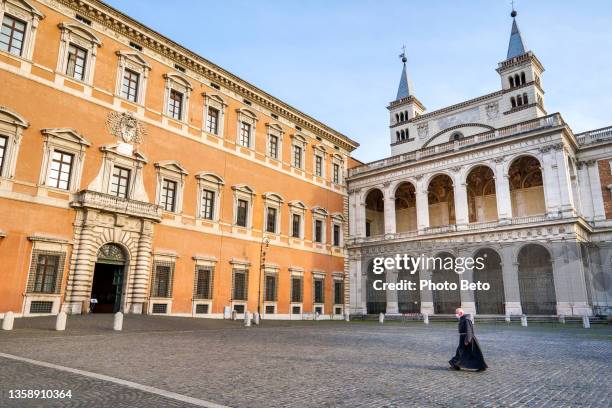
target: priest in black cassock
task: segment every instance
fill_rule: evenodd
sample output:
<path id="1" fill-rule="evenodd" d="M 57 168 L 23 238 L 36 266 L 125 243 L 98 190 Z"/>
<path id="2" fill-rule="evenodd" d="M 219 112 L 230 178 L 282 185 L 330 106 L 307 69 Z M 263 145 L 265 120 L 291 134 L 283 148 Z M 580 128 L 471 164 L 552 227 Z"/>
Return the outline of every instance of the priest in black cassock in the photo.
<path id="1" fill-rule="evenodd" d="M 463 369 L 480 371 L 484 371 L 488 367 L 485 361 L 477 340 L 474 334 L 473 325 L 471 320 L 460 307 L 456 311 L 456 315 L 459 319 L 458 329 L 459 333 L 459 344 L 456 350 L 456 354 L 449 362 L 452 369 L 458 370 Z"/>

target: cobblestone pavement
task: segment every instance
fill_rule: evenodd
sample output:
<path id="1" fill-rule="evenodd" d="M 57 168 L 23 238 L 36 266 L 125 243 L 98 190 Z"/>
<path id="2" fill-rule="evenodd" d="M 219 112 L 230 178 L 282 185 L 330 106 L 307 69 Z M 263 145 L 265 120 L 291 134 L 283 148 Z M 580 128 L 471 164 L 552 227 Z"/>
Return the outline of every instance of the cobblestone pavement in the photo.
<path id="1" fill-rule="evenodd" d="M 490 369 L 481 373 L 449 371 L 446 365 L 457 343 L 456 324 L 434 323 L 426 327 L 423 323 L 329 322 L 265 322 L 259 327 L 245 328 L 238 322 L 180 318 L 133 316 L 127 315 L 122 333 L 112 332 L 112 316 L 69 317 L 66 333 L 52 331 L 54 319 L 46 318 L 17 319 L 13 332 L 0 332 L 0 352 L 106 375 L 232 407 L 530 407 L 609 407 L 612 396 L 612 328 L 595 326 L 588 330 L 575 326 L 507 326 L 503 324 L 476 324 L 476 332 Z M 0 357 L 0 406 L 183 407 L 189 404 L 120 385 Z M 54 401 L 8 400 L 8 389 L 72 389 L 72 400 Z"/>

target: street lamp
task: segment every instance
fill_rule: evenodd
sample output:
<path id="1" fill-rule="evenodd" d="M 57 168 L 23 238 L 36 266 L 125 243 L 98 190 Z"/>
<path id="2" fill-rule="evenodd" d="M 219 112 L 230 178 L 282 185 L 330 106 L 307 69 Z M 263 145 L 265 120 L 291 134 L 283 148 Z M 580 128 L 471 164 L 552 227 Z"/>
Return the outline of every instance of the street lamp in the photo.
<path id="1" fill-rule="evenodd" d="M 260 245 L 260 255 L 259 276 L 258 299 L 257 311 L 261 319 L 261 309 L 262 295 L 261 291 L 262 283 L 262 272 L 264 268 L 266 251 L 268 249 L 270 241 L 268 237 L 264 237 Z"/>

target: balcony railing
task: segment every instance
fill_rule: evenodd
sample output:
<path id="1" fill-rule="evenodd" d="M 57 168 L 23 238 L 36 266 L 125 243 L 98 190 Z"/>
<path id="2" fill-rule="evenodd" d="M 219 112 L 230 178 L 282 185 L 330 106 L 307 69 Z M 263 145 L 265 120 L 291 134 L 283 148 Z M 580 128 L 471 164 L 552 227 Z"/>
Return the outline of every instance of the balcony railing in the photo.
<path id="1" fill-rule="evenodd" d="M 452 141 L 424 148 L 410 152 L 375 161 L 350 169 L 349 174 L 350 177 L 374 170 L 402 163 L 413 162 L 433 156 L 463 149 L 476 144 L 485 143 L 497 140 L 527 132 L 564 125 L 564 121 L 558 113 L 512 125 L 466 137 L 456 141 Z"/>
<path id="2" fill-rule="evenodd" d="M 354 237 L 348 240 L 348 244 L 352 245 L 360 243 L 377 242 L 385 240 L 392 240 L 421 237 L 425 237 L 431 235 L 467 231 L 483 230 L 511 225 L 517 225 L 534 224 L 552 220 L 544 214 L 531 215 L 511 218 L 509 221 L 502 222 L 498 220 L 470 223 L 463 226 L 458 226 L 454 224 L 431 227 L 428 227 L 420 231 L 415 230 L 398 232 L 390 234 L 384 234 L 366 237 Z"/>
<path id="3" fill-rule="evenodd" d="M 580 145 L 586 145 L 599 142 L 601 141 L 612 140 L 612 126 L 603 128 L 590 131 L 582 133 L 576 135 L 577 140 Z"/>
<path id="4" fill-rule="evenodd" d="M 145 218 L 160 221 L 162 217 L 162 210 L 160 206 L 153 204 L 114 196 L 107 194 L 89 190 L 83 190 L 76 195 L 75 199 L 72 203 L 73 206 L 78 207 L 92 208 L 104 211 L 123 214 L 141 218 Z"/>

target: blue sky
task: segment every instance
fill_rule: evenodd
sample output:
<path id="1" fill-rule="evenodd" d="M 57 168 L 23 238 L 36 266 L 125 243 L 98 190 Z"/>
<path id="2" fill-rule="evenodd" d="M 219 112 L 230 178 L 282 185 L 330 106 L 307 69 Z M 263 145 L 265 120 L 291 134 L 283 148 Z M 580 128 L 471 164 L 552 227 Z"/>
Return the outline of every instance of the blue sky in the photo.
<path id="1" fill-rule="evenodd" d="M 207 0 L 106 0 L 109 4 L 262 89 L 352 138 L 362 145 L 353 155 L 364 162 L 389 156 L 387 104 L 395 98 L 402 65 L 397 57 L 403 44 L 407 46 L 408 63 L 415 94 L 430 111 L 500 89 L 500 80 L 494 68 L 505 58 L 511 26 L 510 0 L 440 0 L 432 1 L 400 0 L 262 0 L 258 1 L 236 0 L 213 1 Z M 517 0 L 516 6 L 519 13 L 517 20 L 527 47 L 536 53 L 546 70 L 542 78 L 547 112 L 560 112 L 575 132 L 612 125 L 612 2 L 608 0 L 575 1 L 563 0 Z"/>

